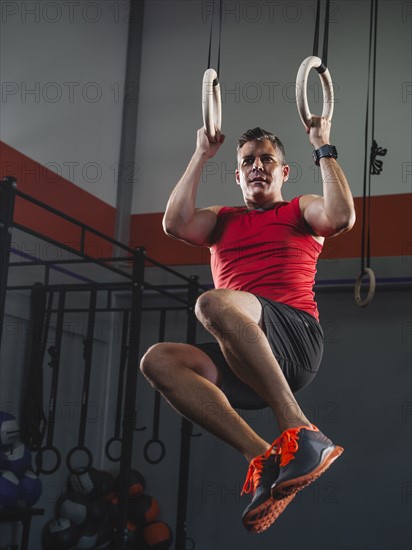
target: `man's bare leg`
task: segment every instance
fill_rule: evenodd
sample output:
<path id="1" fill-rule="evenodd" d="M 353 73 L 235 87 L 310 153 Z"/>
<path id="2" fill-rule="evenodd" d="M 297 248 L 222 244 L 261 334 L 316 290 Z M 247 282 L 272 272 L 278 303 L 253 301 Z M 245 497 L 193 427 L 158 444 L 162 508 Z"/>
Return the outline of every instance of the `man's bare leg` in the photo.
<path id="1" fill-rule="evenodd" d="M 143 373 L 150 382 L 178 412 L 241 452 L 248 462 L 255 456 L 265 453 L 270 445 L 254 432 L 232 407 L 224 394 L 218 387 L 220 383 L 220 374 L 211 359 L 202 350 L 186 344 L 160 343 L 151 347 L 142 359 L 141 368 Z"/>
<path id="2" fill-rule="evenodd" d="M 282 435 L 275 443 L 276 453 L 280 454 L 279 469 L 277 473 L 273 455 L 256 456 L 251 462 L 244 490 L 253 493 L 253 498 L 243 513 L 242 520 L 246 529 L 258 533 L 268 528 L 278 517 L 299 491 L 317 479 L 343 451 L 312 425 L 303 413 L 293 395 L 277 361 L 274 357 L 266 337 L 261 329 L 262 307 L 258 299 L 253 294 L 227 290 L 214 290 L 203 294 L 199 299 L 196 306 L 196 315 L 208 331 L 212 333 L 218 341 L 229 365 L 238 377 L 251 387 L 272 407 Z"/>
<path id="3" fill-rule="evenodd" d="M 273 410 L 281 432 L 289 428 L 311 425 L 299 406 L 270 347 L 267 339 L 262 329 L 262 308 L 258 299 L 250 293 L 222 289 L 207 292 L 200 297 L 196 305 L 196 315 L 205 327 L 218 341 L 227 361 L 237 377 L 254 389 Z"/>
<path id="4" fill-rule="evenodd" d="M 256 297 L 248 293 L 226 290 L 205 292 L 197 301 L 196 314 L 205 327 L 217 338 L 230 366 L 238 377 L 253 388 L 272 408 L 277 419 L 280 431 L 290 428 L 304 425 L 311 426 L 298 405 L 271 350 L 261 327 L 262 308 Z M 249 462 L 253 457 L 262 454 L 269 448 L 269 444 L 259 437 L 231 406 L 227 399 L 218 387 L 220 382 L 218 370 L 209 357 L 199 349 L 185 344 L 157 344 L 148 350 L 142 360 L 141 370 L 152 384 L 179 413 L 207 430 L 240 451 Z"/>
<path id="5" fill-rule="evenodd" d="M 141 370 L 151 382 L 164 396 L 176 410 L 243 453 L 250 465 L 244 491 L 253 493 L 253 498 L 245 510 L 242 519 L 245 527 L 252 532 L 258 533 L 268 528 L 299 491 L 322 474 L 342 451 L 319 432 L 313 432 L 318 445 L 312 452 L 309 470 L 306 457 L 302 468 L 301 460 L 308 454 L 298 452 L 290 470 L 282 467 L 282 457 L 279 463 L 270 450 L 271 446 L 257 435 L 234 410 L 218 387 L 220 380 L 218 370 L 208 356 L 196 348 L 182 344 L 158 344 L 149 350 L 142 360 Z M 312 426 L 299 407 L 272 352 L 261 327 L 262 308 L 259 301 L 251 294 L 234 291 L 219 290 L 206 292 L 197 302 L 196 313 L 198 318 L 217 339 L 230 366 L 238 377 L 253 388 L 273 408 L 281 432 L 291 428 L 298 428 L 291 437 L 299 437 L 303 433 L 304 447 L 308 448 L 306 430 L 301 426 Z M 324 448 L 319 455 L 319 444 Z M 304 477 L 298 472 L 306 471 Z"/>

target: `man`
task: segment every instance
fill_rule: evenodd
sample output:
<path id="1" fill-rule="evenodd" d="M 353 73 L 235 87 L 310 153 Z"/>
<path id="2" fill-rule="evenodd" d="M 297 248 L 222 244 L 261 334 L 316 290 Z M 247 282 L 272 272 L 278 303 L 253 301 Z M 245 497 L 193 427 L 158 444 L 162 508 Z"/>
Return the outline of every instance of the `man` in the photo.
<path id="1" fill-rule="evenodd" d="M 224 141 L 224 136 L 218 133 L 215 141 L 210 140 L 203 129 L 198 130 L 196 150 L 184 174 L 170 196 L 163 221 L 166 233 L 193 245 L 209 246 L 211 253 L 211 268 L 216 288 L 201 295 L 196 303 L 196 317 L 218 342 L 194 346 L 172 343 L 155 344 L 143 357 L 141 366 L 143 373 L 177 411 L 240 451 L 250 464 L 243 492 L 254 494 L 243 515 L 243 525 L 256 534 L 268 528 L 301 489 L 318 478 L 343 451 L 311 424 L 295 400 L 294 393 L 309 383 L 316 374 L 322 356 L 323 336 L 312 291 L 317 260 L 325 237 L 331 237 L 351 228 L 355 220 L 353 200 L 347 181 L 336 159 L 336 149 L 329 145 L 330 123 L 327 119 L 314 116 L 308 133 L 323 179 L 323 196 L 304 195 L 286 203 L 282 197 L 282 185 L 289 177 L 289 167 L 285 161 L 283 145 L 277 137 L 259 128 L 247 131 L 238 142 L 236 181 L 242 191 L 245 207 L 233 208 L 218 206 L 195 209 L 196 193 L 204 163 L 215 155 Z M 260 408 L 265 406 L 272 407 L 281 435 L 272 444 L 266 442 L 241 418 L 234 408 Z"/>

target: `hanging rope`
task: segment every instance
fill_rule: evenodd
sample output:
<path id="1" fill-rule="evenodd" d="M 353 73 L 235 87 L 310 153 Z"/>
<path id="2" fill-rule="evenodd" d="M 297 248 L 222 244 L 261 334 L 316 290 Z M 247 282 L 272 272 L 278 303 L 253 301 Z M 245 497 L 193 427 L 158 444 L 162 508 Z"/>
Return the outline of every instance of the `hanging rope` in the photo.
<path id="1" fill-rule="evenodd" d="M 323 92 L 323 102 L 322 117 L 326 117 L 330 120 L 332 119 L 334 103 L 333 102 L 333 85 L 329 71 L 327 67 L 329 23 L 330 0 L 326 0 L 322 58 L 318 58 L 320 21 L 320 0 L 317 3 L 314 38 L 313 55 L 305 59 L 302 63 L 297 74 L 296 85 L 296 101 L 299 115 L 307 131 L 309 131 L 312 117 L 307 100 L 307 80 L 309 73 L 312 68 L 318 72 L 321 81 Z"/>
<path id="2" fill-rule="evenodd" d="M 376 52 L 378 5 L 378 0 L 371 0 L 370 19 L 369 53 L 368 60 L 368 75 L 366 109 L 365 130 L 365 156 L 363 180 L 362 227 L 361 236 L 361 271 L 355 283 L 355 301 L 361 307 L 367 306 L 372 300 L 374 296 L 376 285 L 375 275 L 370 266 L 371 232 L 370 231 L 371 209 L 371 175 L 378 175 L 382 172 L 383 162 L 375 157 L 386 155 L 387 150 L 378 146 L 375 137 L 375 100 L 376 78 Z M 362 300 L 361 293 L 361 287 L 363 279 L 366 274 L 369 279 L 369 288 L 366 298 Z M 369 138 L 369 111 L 370 95 L 372 100 L 371 117 L 371 133 L 372 143 L 370 151 L 369 160 L 367 155 Z M 372 81 L 372 92 L 371 89 L 371 79 Z"/>
<path id="3" fill-rule="evenodd" d="M 222 23 L 222 0 L 219 0 L 219 32 L 218 43 L 217 66 L 217 72 L 211 66 L 211 61 L 212 43 L 214 23 L 215 3 L 213 1 L 213 6 L 209 41 L 209 45 L 207 67 L 203 77 L 202 88 L 202 110 L 204 126 L 210 140 L 213 141 L 217 139 L 217 133 L 220 133 L 221 127 L 221 97 L 219 80 L 220 68 L 221 37 Z"/>

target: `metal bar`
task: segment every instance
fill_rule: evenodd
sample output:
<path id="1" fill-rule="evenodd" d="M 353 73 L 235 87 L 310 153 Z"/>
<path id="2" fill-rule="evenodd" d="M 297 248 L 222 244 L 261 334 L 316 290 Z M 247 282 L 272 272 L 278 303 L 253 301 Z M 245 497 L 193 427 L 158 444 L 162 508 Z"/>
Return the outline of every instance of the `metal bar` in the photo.
<path id="1" fill-rule="evenodd" d="M 145 289 L 149 289 L 154 291 L 178 301 L 187 304 L 187 301 L 172 294 L 165 290 L 164 291 L 162 287 L 157 287 L 154 285 L 145 282 L 144 285 Z"/>
<path id="2" fill-rule="evenodd" d="M 89 285 L 77 284 L 74 283 L 70 285 L 54 284 L 45 284 L 46 288 L 52 290 L 60 290 L 64 288 L 67 292 L 89 291 L 92 286 L 97 286 L 99 291 L 107 291 L 111 293 L 115 291 L 124 291 L 130 289 L 130 283 L 93 283 Z M 381 290 L 401 290 L 412 284 L 412 278 L 408 277 L 389 277 L 387 278 L 376 278 L 376 284 L 379 285 Z M 323 280 L 316 284 L 314 288 L 318 291 L 333 287 L 338 290 L 343 289 L 345 290 L 354 285 L 356 279 L 332 279 L 330 280 Z M 181 299 L 170 293 L 166 293 L 163 289 L 170 289 L 173 285 L 163 285 L 160 287 L 156 287 L 147 283 L 144 283 L 145 288 L 153 289 L 157 292 L 166 294 L 169 297 L 181 302 L 188 303 Z M 7 291 L 18 290 L 30 290 L 33 285 L 16 285 L 12 286 L 7 286 Z M 164 306 L 158 306 L 148 307 L 142 308 L 146 310 L 158 310 Z M 187 307 L 181 306 L 177 306 L 171 307 L 167 306 L 167 309 L 187 309 Z M 206 287 L 199 285 L 201 289 Z M 211 284 L 209 288 L 214 288 Z M 107 310 L 111 310 L 108 306 Z"/>
<path id="3" fill-rule="evenodd" d="M 93 288 L 90 293 L 89 312 L 87 324 L 87 332 L 85 340 L 83 341 L 84 347 L 84 352 L 83 356 L 85 361 L 84 370 L 83 386 L 82 390 L 80 422 L 78 441 L 80 446 L 84 447 L 87 422 L 87 410 L 89 398 L 91 372 L 92 366 L 93 349 L 95 340 L 94 334 L 96 313 L 97 289 Z"/>
<path id="4" fill-rule="evenodd" d="M 127 492 L 129 472 L 132 458 L 133 440 L 137 417 L 136 404 L 136 393 L 138 370 L 137 362 L 139 354 L 142 313 L 143 289 L 145 258 L 144 249 L 138 249 L 135 254 L 133 266 L 132 305 L 128 347 L 129 351 L 126 370 L 125 393 L 123 410 L 122 437 L 121 457 L 119 477 L 119 504 L 116 522 L 116 548 L 121 549 L 127 547 L 127 519 L 128 496 Z"/>
<path id="5" fill-rule="evenodd" d="M 191 440 L 193 428 L 193 423 L 182 417 L 181 430 L 180 458 L 177 509 L 175 550 L 181 550 L 186 548 L 187 532 L 187 510 L 189 477 L 190 453 Z M 196 300 L 198 295 L 198 277 L 191 275 L 188 290 L 188 318 L 186 340 L 188 344 L 194 344 L 196 339 L 196 318 L 194 313 Z"/>
<path id="6" fill-rule="evenodd" d="M 82 258 L 67 260 L 36 260 L 24 262 L 10 262 L 9 267 L 24 267 L 28 265 L 41 266 L 47 266 L 71 264 L 82 264 L 93 263 L 89 256 L 84 258 Z M 102 262 L 107 262 L 114 261 L 112 262 L 126 261 L 130 262 L 132 257 L 128 256 L 129 257 L 110 257 L 98 258 Z M 31 255 L 17 251 L 17 250 L 12 248 L 11 252 L 22 257 L 30 257 Z"/>
<path id="7" fill-rule="evenodd" d="M 11 244 L 12 232 L 14 213 L 14 208 L 16 188 L 16 179 L 13 177 L 5 177 L 0 182 L 0 346 L 1 346 L 5 304 L 6 298 L 8 273 Z"/>
<path id="8" fill-rule="evenodd" d="M 111 237 L 88 225 L 81 222 L 75 218 L 62 212 L 51 206 L 27 194 L 20 191 L 16 190 L 16 195 L 21 198 L 54 214 L 60 218 L 70 222 L 86 231 L 90 232 L 108 242 L 131 253 L 132 254 L 134 253 L 134 249 L 122 243 L 117 241 Z"/>
<path id="9" fill-rule="evenodd" d="M 36 231 L 20 224 L 15 224 L 16 228 L 35 237 L 60 247 L 68 252 L 81 257 L 76 259 L 66 260 L 42 260 L 34 259 L 28 263 L 14 262 L 10 264 L 13 267 L 17 267 L 29 265 L 46 265 L 57 268 L 60 264 L 71 264 L 94 263 L 110 269 L 126 277 L 130 277 L 129 274 L 110 266 L 105 262 L 118 262 L 123 261 L 132 262 L 132 256 L 115 256 L 97 259 L 87 255 L 82 251 L 83 245 L 81 243 L 81 249 L 79 250 L 70 247 Z M 146 261 L 160 268 L 189 283 L 190 279 L 182 274 L 169 267 L 164 265 L 157 261 L 151 258 L 146 256 Z M 14 248 L 13 253 L 22 257 L 29 258 L 36 258 L 29 254 L 17 251 Z M 199 288 L 207 290 L 206 286 L 199 285 Z M 67 271 L 68 276 L 73 274 Z M 111 242 L 113 239 L 106 238 Z"/>
<path id="10" fill-rule="evenodd" d="M 46 285 L 47 289 L 58 290 L 64 289 L 68 292 L 83 292 L 90 291 L 92 287 L 96 287 L 100 291 L 106 291 L 110 290 L 115 291 L 123 291 L 130 290 L 130 283 L 116 283 L 112 282 L 106 283 L 93 283 L 88 284 L 74 283 L 68 284 L 64 284 L 58 283 Z M 11 286 L 7 286 L 7 290 L 25 290 L 30 289 L 33 285 L 15 285 Z"/>
<path id="11" fill-rule="evenodd" d="M 127 341 L 128 337 L 130 309 L 124 309 L 123 312 L 122 331 L 121 336 L 121 347 L 120 351 L 119 370 L 118 383 L 116 404 L 115 423 L 115 437 L 120 438 L 120 433 L 123 401 L 124 381 L 124 374 L 127 361 L 128 351 Z"/>
<path id="12" fill-rule="evenodd" d="M 326 279 L 324 280 L 320 280 L 315 283 L 315 289 L 318 287 L 335 285 L 340 286 L 354 285 L 357 279 Z M 376 284 L 381 284 L 381 285 L 398 283 L 399 284 L 409 283 L 410 285 L 412 282 L 412 277 L 382 277 L 380 278 L 376 278 Z"/>
<path id="13" fill-rule="evenodd" d="M 128 279 L 132 279 L 131 275 L 105 263 L 100 261 L 101 260 L 83 254 L 79 251 L 68 246 L 58 241 L 40 233 L 24 226 L 20 224 L 15 224 L 16 228 L 32 235 L 41 240 L 48 242 L 57 246 L 69 252 L 78 256 L 82 256 L 88 258 L 90 262 L 105 268 L 114 272 Z M 19 254 L 29 257 L 30 255 L 21 253 Z M 58 269 L 57 265 L 54 269 Z"/>
<path id="14" fill-rule="evenodd" d="M 115 238 L 122 242 L 129 242 L 130 232 L 130 223 L 134 184 L 137 172 L 135 160 L 136 152 L 137 129 L 139 109 L 139 96 L 142 50 L 143 24 L 145 4 L 144 0 L 137 2 L 130 1 L 130 12 L 124 92 L 121 134 L 119 158 L 116 205 L 115 232 Z M 133 99 L 129 92 L 133 89 Z"/>

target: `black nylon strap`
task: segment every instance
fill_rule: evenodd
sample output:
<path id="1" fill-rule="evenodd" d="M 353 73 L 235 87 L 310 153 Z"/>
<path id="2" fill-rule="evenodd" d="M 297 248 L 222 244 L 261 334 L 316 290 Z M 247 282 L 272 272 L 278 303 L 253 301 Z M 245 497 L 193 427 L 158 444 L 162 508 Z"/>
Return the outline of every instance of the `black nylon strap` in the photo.
<path id="1" fill-rule="evenodd" d="M 222 0 L 219 0 L 219 24 L 218 47 L 217 70 L 217 74 L 219 78 L 220 72 L 220 63 L 221 41 L 222 19 Z M 213 6 L 211 22 L 210 28 L 209 43 L 208 55 L 207 68 L 211 68 L 211 56 L 212 44 L 213 30 L 214 22 L 215 4 L 215 0 L 213 0 Z"/>
<path id="2" fill-rule="evenodd" d="M 361 273 L 365 273 L 365 236 L 367 213 L 367 199 L 366 201 L 368 185 L 368 159 L 367 155 L 369 132 L 369 107 L 370 85 L 371 60 L 372 44 L 373 16 L 373 8 L 374 0 L 371 0 L 370 17 L 369 47 L 368 62 L 368 71 L 367 94 L 366 106 L 365 129 L 364 137 L 365 149 L 364 169 L 363 178 L 363 190 L 362 213 L 361 245 Z M 368 227 L 369 225 L 369 219 L 368 221 Z"/>
<path id="3" fill-rule="evenodd" d="M 207 65 L 206 69 L 210 68 L 211 61 L 211 57 L 212 39 L 213 26 L 214 16 L 214 2 L 213 0 L 212 16 L 210 28 L 209 43 L 208 56 Z"/>
<path id="4" fill-rule="evenodd" d="M 324 27 L 323 46 L 322 55 L 322 65 L 316 70 L 320 73 L 325 71 L 327 67 L 328 46 L 329 26 L 330 0 L 326 0 L 325 14 Z M 320 0 L 317 0 L 316 14 L 315 25 L 314 42 L 313 49 L 313 56 L 318 56 L 319 46 L 320 15 Z"/>
<path id="5" fill-rule="evenodd" d="M 219 79 L 220 71 L 220 59 L 221 45 L 221 41 L 222 21 L 222 0 L 219 0 L 219 42 L 218 53 L 217 72 L 218 77 Z"/>
<path id="6" fill-rule="evenodd" d="M 330 0 L 326 0 L 326 9 L 325 13 L 324 32 L 323 47 L 322 56 L 322 63 L 327 67 L 328 48 L 329 26 Z"/>
<path id="7" fill-rule="evenodd" d="M 319 33 L 320 13 L 320 0 L 317 0 L 316 16 L 315 25 L 314 43 L 313 48 L 313 56 L 318 56 L 319 42 Z"/>
<path id="8" fill-rule="evenodd" d="M 370 28 L 369 45 L 368 68 L 367 100 L 366 105 L 365 136 L 365 156 L 363 182 L 363 198 L 362 219 L 361 252 L 361 272 L 365 273 L 365 266 L 370 268 L 371 246 L 371 232 L 370 228 L 371 210 L 371 180 L 373 156 L 372 151 L 376 145 L 374 138 L 375 126 L 374 122 L 375 114 L 376 65 L 377 35 L 378 0 L 371 0 L 370 15 Z M 371 112 L 371 126 L 372 146 L 369 158 L 367 154 L 368 150 L 369 132 L 369 110 L 370 96 L 372 101 Z M 386 154 L 386 149 L 385 151 L 379 154 Z"/>

